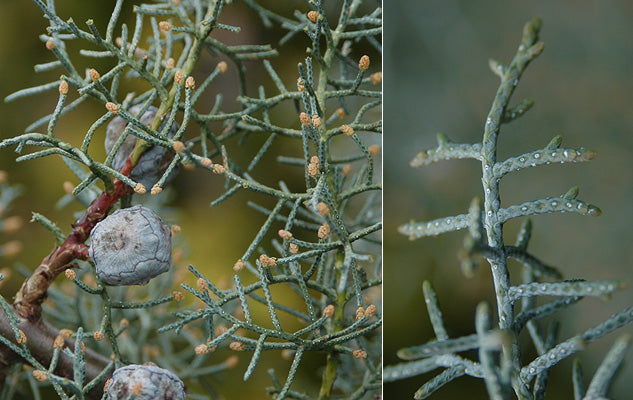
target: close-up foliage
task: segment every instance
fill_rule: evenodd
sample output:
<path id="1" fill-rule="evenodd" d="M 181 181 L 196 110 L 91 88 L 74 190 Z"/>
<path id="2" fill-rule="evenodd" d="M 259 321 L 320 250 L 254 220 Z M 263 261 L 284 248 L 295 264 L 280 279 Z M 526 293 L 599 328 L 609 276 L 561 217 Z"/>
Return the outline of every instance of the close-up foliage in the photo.
<path id="1" fill-rule="evenodd" d="M 20 132 L 2 132 L 1 150 L 15 149 L 19 165 L 38 164 L 37 175 L 64 176 L 63 192 L 41 204 L 29 200 L 31 219 L 49 232 L 47 252 L 39 255 L 35 240 L 7 243 L 1 247 L 13 257 L 14 268 L 4 268 L 0 320 L 0 399 L 53 398 L 71 399 L 240 398 L 245 391 L 261 398 L 371 399 L 381 394 L 381 131 L 382 78 L 381 57 L 382 10 L 379 3 L 364 0 L 270 2 L 251 0 L 164 0 L 143 4 L 120 0 L 101 5 L 84 4 L 91 17 L 83 23 L 63 1 L 35 0 L 23 6 L 38 9 L 47 25 L 38 38 L 50 56 L 37 60 L 33 71 L 46 77 L 30 87 L 4 95 L 7 103 L 30 101 L 47 114 L 35 118 L 19 116 Z M 28 181 L 12 184 L 14 164 L 5 163 L 0 206 L 21 209 L 14 199 L 34 184 Z M 236 202 L 228 218 L 207 219 L 204 207 L 221 208 Z M 195 256 L 214 242 L 221 243 L 218 257 Z M 29 255 L 39 258 L 39 266 L 26 264 Z"/>
<path id="2" fill-rule="evenodd" d="M 429 143 L 427 129 L 442 120 L 456 131 L 450 137 L 438 132 L 435 147 L 411 154 L 409 166 L 420 170 L 386 176 L 386 196 L 402 188 L 398 197 L 385 198 L 388 231 L 394 227 L 412 243 L 389 235 L 384 251 L 387 268 L 397 259 L 399 276 L 389 274 L 385 286 L 385 360 L 384 377 L 386 398 L 450 398 L 503 399 L 573 398 L 577 399 L 626 398 L 630 338 L 633 309 L 625 280 L 630 277 L 630 265 L 615 252 L 604 257 L 605 249 L 624 244 L 613 231 L 604 236 L 589 229 L 576 229 L 587 221 L 566 222 L 572 215 L 556 217 L 552 213 L 601 216 L 602 210 L 584 199 L 595 199 L 595 189 L 579 198 L 579 188 L 596 187 L 596 176 L 582 172 L 571 185 L 569 173 L 555 178 L 563 163 L 570 170 L 600 156 L 616 169 L 605 174 L 604 164 L 599 165 L 602 175 L 614 174 L 606 185 L 615 201 L 606 201 L 608 222 L 599 217 L 593 225 L 615 230 L 612 218 L 630 222 L 630 205 L 613 209 L 621 193 L 631 186 L 626 173 L 616 173 L 628 165 L 617 158 L 631 149 L 624 146 L 619 152 L 608 146 L 617 140 L 627 142 L 622 133 L 630 119 L 615 106 L 610 125 L 594 121 L 604 127 L 598 138 L 590 128 L 580 141 L 568 126 L 556 127 L 558 102 L 549 100 L 539 109 L 542 88 L 551 96 L 564 91 L 566 82 L 549 83 L 552 61 L 534 73 L 547 47 L 547 59 L 564 64 L 566 75 L 578 76 L 573 64 L 550 52 L 568 50 L 560 39 L 552 48 L 540 41 L 547 23 L 537 17 L 526 23 L 519 43 L 516 33 L 498 28 L 489 36 L 485 24 L 493 19 L 506 26 L 529 8 L 545 11 L 557 23 L 557 15 L 541 3 L 526 7 L 505 7 L 492 12 L 492 3 L 481 4 L 481 10 L 458 0 L 435 5 L 422 17 L 427 37 L 405 53 L 416 55 L 401 64 L 403 75 L 395 85 L 410 86 L 407 74 L 421 77 L 414 97 L 432 109 L 415 113 L 416 136 L 409 134 L 408 146 L 386 147 L 386 171 L 401 171 L 396 166 L 415 141 Z M 472 62 L 496 36 L 506 49 L 513 38 L 514 56 L 494 53 L 487 66 L 500 81 L 486 106 L 481 105 L 485 85 L 474 79 L 480 68 Z M 435 53 L 467 61 L 457 67 L 436 68 L 447 75 L 460 69 L 466 73 L 462 78 L 450 77 L 457 96 L 435 97 L 448 90 L 430 79 Z M 595 119 L 601 106 L 612 107 L 616 102 L 598 96 L 596 103 L 587 103 L 586 119 Z M 595 75 L 621 67 L 624 60 L 615 52 L 617 41 L 604 53 L 614 62 Z M 470 32 L 468 39 L 448 36 L 441 46 L 434 43 L 440 30 Z M 618 20 L 600 8 L 588 14 L 597 25 Z M 407 90 L 401 90 L 397 99 L 387 96 L 386 104 L 404 115 L 397 105 L 408 100 Z M 471 116 L 466 113 L 480 113 L 481 122 L 473 128 L 484 133 L 475 143 Z M 386 110 L 389 133 L 404 121 L 390 118 L 394 110 Z M 392 39 L 396 34 L 386 36 L 390 54 L 403 53 Z M 533 107 L 540 117 L 545 109 L 549 118 L 538 118 L 526 128 L 517 127 L 534 117 Z M 446 47 L 448 43 L 465 42 L 473 48 Z M 571 30 L 570 26 L 557 25 L 547 33 Z M 511 101 L 514 93 L 536 97 Z M 605 92 L 617 97 L 618 91 L 605 85 Z M 418 208 L 402 206 L 417 199 Z M 553 129 L 557 134 L 538 144 Z M 410 187 L 411 178 L 419 180 L 418 187 Z M 567 184 L 552 194 L 552 186 Z M 460 238 L 452 231 L 468 231 Z M 570 120 L 580 119 L 577 112 L 570 115 Z M 579 93 L 589 85 L 578 84 Z M 433 97 L 438 105 L 424 100 Z M 454 213 L 460 203 L 463 211 Z M 398 302 L 390 300 L 398 293 Z"/>
<path id="3" fill-rule="evenodd" d="M 525 219 L 515 245 L 505 245 L 502 227 L 507 220 L 538 214 L 560 212 L 573 212 L 585 215 L 600 215 L 601 209 L 577 199 L 579 189 L 575 186 L 560 196 L 548 197 L 502 208 L 500 204 L 499 185 L 502 178 L 510 172 L 552 163 L 583 162 L 593 158 L 595 153 L 583 148 L 561 147 L 562 137 L 556 136 L 545 147 L 501 161 L 497 161 L 497 144 L 501 126 L 510 122 L 527 112 L 535 102 L 527 98 L 514 106 L 509 105 L 511 97 L 527 65 L 543 51 L 544 44 L 538 40 L 542 21 L 537 17 L 524 26 L 522 40 L 512 61 L 506 65 L 496 60 L 490 60 L 490 69 L 499 76 L 501 82 L 486 121 L 482 143 L 462 144 L 453 142 L 444 135 L 438 135 L 439 147 L 421 152 L 410 162 L 413 168 L 444 160 L 474 158 L 482 162 L 483 206 L 478 198 L 473 200 L 468 213 L 421 223 L 413 221 L 400 227 L 399 232 L 413 239 L 468 228 L 468 233 L 460 259 L 463 275 L 472 276 L 477 264 L 476 255 L 483 256 L 490 265 L 496 299 L 498 329 L 492 329 L 490 305 L 482 301 L 477 307 L 476 334 L 449 339 L 435 292 L 427 280 L 423 285 L 426 304 L 436 339 L 426 344 L 403 348 L 397 352 L 400 359 L 412 361 L 386 367 L 385 378 L 386 382 L 423 374 L 439 367 L 446 367 L 441 373 L 421 386 L 413 398 L 425 399 L 442 386 L 465 374 L 484 379 L 489 397 L 493 399 L 507 399 L 514 395 L 521 399 L 544 399 L 550 368 L 584 348 L 588 344 L 633 321 L 633 307 L 629 307 L 584 332 L 562 341 L 558 339 L 558 324 L 555 320 L 544 326 L 539 320 L 565 309 L 587 296 L 608 297 L 623 284 L 617 280 L 586 282 L 582 279 L 561 280 L 562 274 L 527 250 L 532 231 L 531 219 Z M 605 397 L 611 380 L 619 367 L 630 341 L 628 334 L 617 340 L 588 387 L 584 384 L 580 364 L 576 365 L 573 378 L 575 398 L 579 400 Z M 528 331 L 539 356 L 527 363 L 522 360 L 518 338 L 524 328 Z M 511 283 L 508 261 L 511 257 L 523 264 L 522 283 Z M 457 354 L 471 350 L 478 351 L 478 361 L 472 361 Z M 537 306 L 538 296 L 554 296 L 562 298 Z"/>

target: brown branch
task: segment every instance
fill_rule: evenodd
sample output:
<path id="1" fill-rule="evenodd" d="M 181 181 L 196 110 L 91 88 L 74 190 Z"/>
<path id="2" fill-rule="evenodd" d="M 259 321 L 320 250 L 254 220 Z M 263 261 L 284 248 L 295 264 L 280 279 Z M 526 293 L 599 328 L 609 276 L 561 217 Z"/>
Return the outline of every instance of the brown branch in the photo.
<path id="1" fill-rule="evenodd" d="M 47 291 L 55 278 L 64 270 L 71 267 L 71 263 L 76 259 L 88 259 L 87 247 L 84 243 L 89 237 L 94 226 L 105 218 L 117 201 L 126 195 L 132 193 L 132 188 L 115 178 L 114 189 L 110 192 L 104 190 L 100 196 L 91 203 L 82 217 L 71 225 L 72 231 L 61 245 L 54 248 L 48 256 L 44 258 L 39 267 L 25 281 L 15 297 L 13 307 L 16 314 L 21 320 L 17 327 L 22 330 L 27 338 L 27 346 L 32 356 L 43 365 L 49 365 L 52 357 L 54 340 L 59 335 L 59 331 L 41 319 L 41 305 L 47 296 Z M 86 381 L 94 379 L 111 362 L 108 358 L 89 348 L 85 348 L 86 364 Z M 26 361 L 6 346 L 0 344 L 0 374 L 4 374 L 11 365 Z M 62 352 L 60 357 L 54 374 L 73 379 L 73 360 Z M 16 338 L 7 315 L 0 311 L 0 335 L 15 342 Z M 119 172 L 128 176 L 135 166 L 130 155 Z M 104 382 L 98 385 L 88 394 L 90 398 L 101 399 Z M 74 348 L 74 340 L 65 339 L 66 346 Z M 4 383 L 4 378 L 0 383 L 0 388 Z"/>
<path id="2" fill-rule="evenodd" d="M 61 333 L 45 321 L 41 320 L 34 322 L 23 320 L 18 324 L 18 328 L 23 332 L 27 339 L 26 345 L 34 358 L 44 365 L 50 365 L 53 352 L 53 345 L 55 338 Z M 108 358 L 87 347 L 84 352 L 86 364 L 85 368 L 86 376 L 86 381 L 90 381 L 103 371 L 110 362 Z M 23 358 L 4 345 L 0 344 L 0 371 L 5 371 L 14 364 L 24 362 Z M 58 363 L 54 371 L 56 375 L 73 379 L 73 360 L 67 355 L 60 351 Z M 0 335 L 17 343 L 9 320 L 6 314 L 0 311 Z M 105 379 L 87 394 L 93 399 L 100 399 L 103 394 Z M 74 340 L 65 338 L 65 346 L 73 350 L 75 344 Z"/>
<path id="3" fill-rule="evenodd" d="M 114 184 L 114 188 L 111 193 L 104 190 L 100 196 L 92 202 L 82 217 L 71 225 L 73 229 L 62 245 L 53 249 L 31 276 L 26 279 L 15 297 L 14 307 L 18 316 L 31 322 L 38 322 L 41 317 L 41 305 L 47 295 L 47 289 L 55 278 L 68 267 L 71 262 L 78 258 L 87 259 L 85 243 L 95 225 L 106 217 L 113 206 L 120 198 L 132 192 L 130 187 L 117 179 Z M 127 176 L 133 168 L 130 156 L 120 172 Z"/>

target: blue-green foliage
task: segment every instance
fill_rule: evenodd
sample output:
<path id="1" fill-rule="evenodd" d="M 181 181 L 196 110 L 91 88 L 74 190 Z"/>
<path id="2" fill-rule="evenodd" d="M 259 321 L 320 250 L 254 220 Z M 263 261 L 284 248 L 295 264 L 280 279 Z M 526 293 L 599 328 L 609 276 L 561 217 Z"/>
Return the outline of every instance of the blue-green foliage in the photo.
<path id="1" fill-rule="evenodd" d="M 532 231 L 531 221 L 526 218 L 514 246 L 505 244 L 502 227 L 509 220 L 536 214 L 556 212 L 571 212 L 587 215 L 600 215 L 600 209 L 578 199 L 578 188 L 572 188 L 563 195 L 502 207 L 499 195 L 499 182 L 507 173 L 544 164 L 588 161 L 595 156 L 593 152 L 583 148 L 561 148 L 561 137 L 556 136 L 546 147 L 503 160 L 497 160 L 497 140 L 501 127 L 522 115 L 532 106 L 533 100 L 526 99 L 514 107 L 510 106 L 510 99 L 526 67 L 543 50 L 543 43 L 537 40 L 541 22 L 538 18 L 525 24 L 522 41 L 513 59 L 507 66 L 493 59 L 489 65 L 501 81 L 487 118 L 482 142 L 473 144 L 452 143 L 445 135 L 438 135 L 438 148 L 421 152 L 410 162 L 414 168 L 442 160 L 470 158 L 479 160 L 482 166 L 483 206 L 478 198 L 473 201 L 468 213 L 421 223 L 413 221 L 400 227 L 399 231 L 412 239 L 468 228 L 469 232 L 460 255 L 463 272 L 468 276 L 476 266 L 476 258 L 483 256 L 491 266 L 496 299 L 498 325 L 492 329 L 490 307 L 484 302 L 477 307 L 475 333 L 460 338 L 449 338 L 434 290 L 429 282 L 424 282 L 424 295 L 436 339 L 425 344 L 401 349 L 397 355 L 406 362 L 386 367 L 384 373 L 385 383 L 423 374 L 444 367 L 442 372 L 421 386 L 413 397 L 417 399 L 425 398 L 462 374 L 484 379 L 490 399 L 543 399 L 550 369 L 560 361 L 583 349 L 585 345 L 632 321 L 633 307 L 629 307 L 598 325 L 563 341 L 557 338 L 558 324 L 554 321 L 545 329 L 541 320 L 576 303 L 586 296 L 606 297 L 623 286 L 621 281 L 586 282 L 581 280 L 562 280 L 559 272 L 530 253 L 527 248 Z M 588 389 L 583 382 L 579 364 L 574 367 L 574 395 L 577 400 L 604 398 L 610 382 L 623 358 L 631 338 L 623 337 L 617 341 L 594 376 Z M 519 349 L 519 334 L 526 329 L 538 356 L 528 363 L 522 359 Z M 511 285 L 507 262 L 510 257 L 524 265 L 521 284 Z M 536 296 L 556 296 L 561 298 L 537 307 Z M 478 361 L 471 360 L 459 354 L 469 350 L 478 350 Z"/>
<path id="2" fill-rule="evenodd" d="M 37 370 L 48 372 L 43 384 L 18 368 L 12 371 L 13 380 L 39 397 L 40 386 L 52 385 L 61 399 L 92 397 L 91 389 L 101 386 L 114 369 L 130 363 L 151 361 L 178 374 L 192 389 L 192 399 L 216 396 L 208 377 L 228 370 L 232 363 L 214 358 L 210 350 L 220 347 L 249 352 L 251 360 L 244 374 L 245 381 L 254 373 L 264 351 L 285 351 L 294 358 L 284 380 L 278 380 L 275 371 L 270 371 L 273 385 L 267 391 L 277 399 L 317 397 L 292 384 L 306 352 L 326 354 L 318 397 L 359 399 L 376 396 L 381 387 L 380 348 L 380 272 L 380 185 L 375 176 L 375 157 L 382 126 L 380 118 L 381 92 L 378 60 L 359 66 L 360 54 L 380 54 L 382 10 L 357 0 L 346 0 L 333 6 L 324 1 L 306 1 L 304 7 L 312 13 L 296 11 L 290 19 L 251 0 L 243 0 L 260 18 L 264 26 L 277 26 L 286 31 L 277 50 L 268 44 L 227 45 L 209 35 L 217 29 L 239 32 L 240 28 L 218 22 L 223 9 L 234 6 L 224 0 L 165 0 L 134 6 L 135 22 L 133 29 L 118 20 L 125 1 L 117 0 L 104 33 L 90 19 L 85 26 L 59 17 L 53 0 L 33 0 L 50 22 L 47 34 L 40 37 L 59 60 L 39 65 L 35 71 L 64 69 L 59 80 L 12 94 L 6 102 L 60 88 L 59 100 L 51 113 L 26 127 L 25 133 L 0 141 L 0 148 L 15 147 L 19 153 L 33 145 L 46 148 L 18 157 L 18 161 L 59 154 L 81 181 L 59 204 L 63 206 L 76 198 L 86 208 L 103 190 L 110 191 L 118 179 L 142 195 L 147 188 L 112 167 L 114 156 L 128 135 L 135 135 L 143 146 L 165 146 L 171 157 L 151 193 L 158 194 L 179 164 L 193 165 L 226 179 L 226 192 L 210 205 L 217 205 L 239 191 L 250 191 L 275 200 L 273 208 L 250 204 L 265 215 L 255 238 L 236 263 L 233 288 L 221 288 L 192 265 L 188 269 L 198 281 L 197 288 L 182 283 L 182 288 L 199 299 L 200 308 L 176 302 L 180 294 L 167 296 L 174 273 L 154 279 L 147 287 L 130 290 L 109 287 L 91 277 L 95 269 L 90 261 L 81 261 L 71 294 L 48 288 L 55 307 L 45 307 L 44 318 L 57 327 L 72 327 L 75 350 L 52 348 L 54 362 L 47 364 L 32 355 L 28 344 L 15 345 L 10 337 L 0 339 Z M 189 80 L 204 53 L 224 55 L 236 68 L 240 97 L 226 101 L 237 112 L 223 112 L 222 94 L 218 94 L 212 110 L 202 110 L 198 101 L 212 82 L 221 79 L 228 65 L 221 63 L 199 82 Z M 281 136 L 296 140 L 294 156 L 279 154 L 276 161 L 303 169 L 305 187 L 292 192 L 282 180 L 270 185 L 257 177 L 267 169 L 262 158 Z M 102 103 L 105 108 L 86 132 L 82 143 L 69 143 L 55 136 L 57 120 L 87 100 Z M 283 54 L 283 46 L 289 39 L 307 34 L 309 48 L 305 59 L 293 61 L 299 65 L 288 89 L 268 59 Z M 104 161 L 94 158 L 95 134 L 117 114 L 129 123 Z M 242 167 L 224 143 L 238 135 L 268 137 L 262 146 Z M 74 64 L 77 57 L 66 48 L 68 40 L 85 44 L 80 56 L 115 61 L 108 71 L 80 73 Z M 249 94 L 246 62 L 261 62 L 278 93 L 269 96 L 261 85 L 255 95 Z M 87 362 L 79 348 L 82 342 L 105 357 L 102 371 L 86 380 Z M 120 94 L 124 78 L 142 82 L 148 90 L 139 94 Z M 74 377 L 68 378 L 54 373 L 61 353 L 73 365 Z M 284 304 L 271 289 L 279 287 L 295 291 L 301 300 Z M 33 218 L 49 229 L 60 243 L 65 234 L 48 218 L 38 214 Z M 159 128 L 162 118 L 178 121 L 180 129 L 172 136 Z M 292 125 L 275 120 L 276 109 L 288 110 L 295 109 Z M 139 119 L 151 105 L 159 108 L 149 126 Z M 300 320 L 299 330 L 284 327 L 282 313 Z M 268 316 L 255 315 L 253 303 L 265 304 Z M 64 88 L 66 84 L 79 95 L 71 102 Z M 103 331 L 106 339 L 96 343 L 89 337 Z M 136 116 L 127 111 L 138 103 L 143 108 Z M 195 138 L 189 134 L 191 125 L 201 132 Z M 1 300 L 7 314 L 13 316 L 10 305 Z M 143 48 L 144 29 L 152 32 Z M 13 398 L 15 387 L 1 397 Z M 288 231 L 277 239 L 270 232 Z M 17 320 L 11 318 L 11 325 L 17 333 Z M 77 309 L 77 313 L 64 313 L 64 309 Z M 43 134 L 33 131 L 45 126 Z M 323 311 L 333 305 L 333 313 Z"/>

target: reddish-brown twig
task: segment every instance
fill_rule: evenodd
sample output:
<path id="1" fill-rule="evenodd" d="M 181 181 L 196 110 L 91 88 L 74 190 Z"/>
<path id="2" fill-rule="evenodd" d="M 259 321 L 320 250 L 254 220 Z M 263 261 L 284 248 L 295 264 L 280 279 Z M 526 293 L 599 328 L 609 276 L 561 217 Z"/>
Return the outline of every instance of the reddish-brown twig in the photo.
<path id="1" fill-rule="evenodd" d="M 95 225 L 106 217 L 116 202 L 122 197 L 132 192 L 132 188 L 115 178 L 113 191 L 105 191 L 93 201 L 81 218 L 72 224 L 72 231 L 61 246 L 56 246 L 48 256 L 44 258 L 39 267 L 25 281 L 16 295 L 13 307 L 15 312 L 22 320 L 18 325 L 28 338 L 27 345 L 32 355 L 44 365 L 48 365 L 51 360 L 54 339 L 59 335 L 59 331 L 41 319 L 41 305 L 47 295 L 47 291 L 53 280 L 64 270 L 71 267 L 71 262 L 76 259 L 89 259 L 88 250 L 85 243 Z M 110 360 L 87 347 L 86 352 L 86 375 L 89 380 L 93 379 L 106 367 Z M 0 346 L 0 376 L 15 362 L 22 362 L 21 357 L 5 346 Z M 73 362 L 63 354 L 54 372 L 60 376 L 73 377 Z M 0 312 L 0 334 L 5 337 L 15 339 L 8 317 Z M 128 176 L 134 167 L 131 155 L 119 172 Z M 97 399 L 101 397 L 103 384 L 101 383 L 88 393 L 88 397 Z M 73 342 L 68 339 L 66 345 L 74 346 Z"/>
<path id="2" fill-rule="evenodd" d="M 14 307 L 18 316 L 31 322 L 37 322 L 41 317 L 41 305 L 47 295 L 48 288 L 54 279 L 69 266 L 74 259 L 87 259 L 87 248 L 84 243 L 88 238 L 95 225 L 106 217 L 113 206 L 120 198 L 132 192 L 132 188 L 115 178 L 114 189 L 110 192 L 104 190 L 100 196 L 93 201 L 81 218 L 72 224 L 72 231 L 61 245 L 53 249 L 31 276 L 26 279 L 15 297 Z M 129 157 L 120 172 L 128 177 L 134 166 L 132 157 Z"/>

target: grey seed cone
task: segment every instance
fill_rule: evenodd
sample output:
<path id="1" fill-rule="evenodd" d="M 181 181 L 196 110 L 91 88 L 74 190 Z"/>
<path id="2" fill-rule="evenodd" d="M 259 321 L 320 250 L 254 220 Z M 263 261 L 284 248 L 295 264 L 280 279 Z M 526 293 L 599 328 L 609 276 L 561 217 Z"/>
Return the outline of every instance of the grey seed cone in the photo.
<path id="1" fill-rule="evenodd" d="M 131 179 L 142 184 L 147 188 L 150 188 L 159 180 L 174 154 L 171 150 L 158 146 L 154 145 L 141 156 L 137 165 L 130 175 Z M 117 116 L 107 125 L 107 129 L 105 141 L 105 148 L 108 153 L 111 152 L 115 144 L 127 126 L 128 122 L 124 118 Z M 136 145 L 137 137 L 130 133 L 122 144 L 114 158 L 112 165 L 114 169 L 118 170 L 122 167 Z M 150 106 L 140 118 L 140 122 L 146 125 L 149 125 L 157 112 L 157 108 Z M 128 113 L 136 117 L 143 106 L 139 104 L 129 108 Z M 168 137 L 173 137 L 180 127 L 175 121 L 168 133 Z M 176 168 L 167 179 L 167 183 L 177 174 Z M 166 116 L 159 129 L 162 130 L 167 122 L 168 117 Z"/>
<path id="2" fill-rule="evenodd" d="M 171 263 L 171 234 L 170 229 L 151 209 L 138 205 L 130 208 L 118 210 L 97 224 L 92 232 L 89 253 L 95 265 L 97 274 L 102 281 L 109 285 L 142 285 L 147 283 L 153 278 L 169 270 Z"/>
<path id="3" fill-rule="evenodd" d="M 169 370 L 161 368 L 152 363 L 147 363 L 142 365 L 134 364 L 115 370 L 107 390 L 109 400 L 119 400 L 128 399 L 133 392 L 135 386 L 140 386 L 140 393 L 133 397 L 137 400 L 185 400 L 186 396 L 183 382 Z"/>

